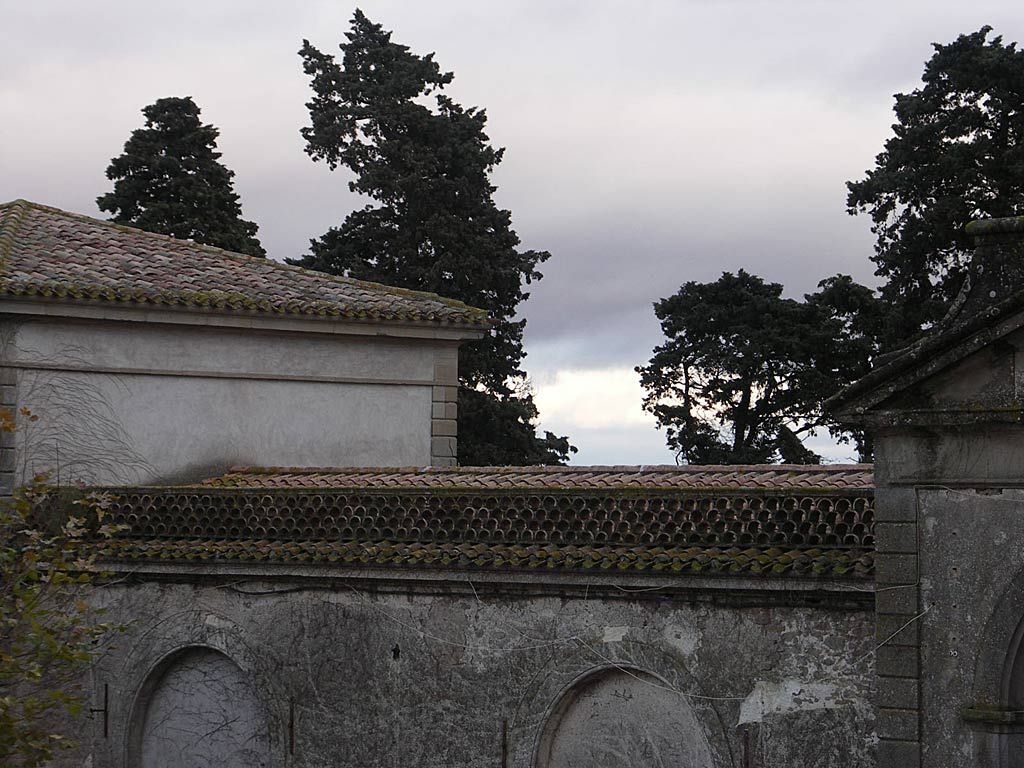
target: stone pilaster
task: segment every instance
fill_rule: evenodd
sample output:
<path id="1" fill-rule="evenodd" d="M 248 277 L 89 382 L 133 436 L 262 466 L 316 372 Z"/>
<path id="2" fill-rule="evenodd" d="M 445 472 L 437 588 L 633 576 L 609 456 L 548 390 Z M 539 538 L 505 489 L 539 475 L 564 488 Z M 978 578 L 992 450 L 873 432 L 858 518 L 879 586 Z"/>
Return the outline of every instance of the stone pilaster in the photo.
<path id="1" fill-rule="evenodd" d="M 431 466 L 453 466 L 457 465 L 458 371 L 458 351 L 456 346 L 439 351 L 435 360 L 432 393 L 431 436 Z"/>
<path id="2" fill-rule="evenodd" d="M 878 751 L 878 768 L 913 768 L 921 764 L 920 727 L 920 594 L 918 548 L 918 507 L 916 491 L 912 488 L 876 486 L 875 501 L 876 527 L 876 684 Z"/>

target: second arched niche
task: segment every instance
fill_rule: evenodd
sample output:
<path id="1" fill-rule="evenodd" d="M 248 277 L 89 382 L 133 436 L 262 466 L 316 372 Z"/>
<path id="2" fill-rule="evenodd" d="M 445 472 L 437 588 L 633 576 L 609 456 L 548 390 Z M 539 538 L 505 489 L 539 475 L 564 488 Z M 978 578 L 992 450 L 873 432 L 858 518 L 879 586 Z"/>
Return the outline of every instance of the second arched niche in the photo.
<path id="1" fill-rule="evenodd" d="M 686 699 L 657 678 L 638 670 L 617 668 L 600 671 L 585 678 L 564 694 L 552 713 L 539 746 L 536 768 L 655 768 L 678 766 L 689 768 L 713 768 L 712 750 L 695 713 Z"/>

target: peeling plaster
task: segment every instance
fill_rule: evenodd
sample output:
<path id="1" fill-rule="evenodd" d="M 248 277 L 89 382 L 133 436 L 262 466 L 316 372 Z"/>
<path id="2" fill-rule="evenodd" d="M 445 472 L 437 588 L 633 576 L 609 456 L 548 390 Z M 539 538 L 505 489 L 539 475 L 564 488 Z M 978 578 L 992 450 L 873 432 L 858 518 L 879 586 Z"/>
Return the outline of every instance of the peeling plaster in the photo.
<path id="1" fill-rule="evenodd" d="M 668 644 L 680 651 L 684 655 L 688 657 L 697 652 L 700 644 L 700 635 L 693 627 L 683 627 L 675 626 L 666 629 L 663 636 Z"/>
<path id="2" fill-rule="evenodd" d="M 630 628 L 627 626 L 604 626 L 602 641 L 604 643 L 619 642 L 623 640 Z"/>
<path id="3" fill-rule="evenodd" d="M 233 627 L 232 623 L 214 614 L 207 614 L 203 621 L 205 625 L 212 628 L 222 630 L 229 630 Z"/>
<path id="4" fill-rule="evenodd" d="M 758 681 L 750 694 L 741 704 L 738 725 L 762 722 L 767 715 L 780 714 L 811 710 L 834 709 L 844 705 L 837 699 L 835 685 L 824 683 L 804 683 L 798 680 L 785 680 L 780 683 Z"/>

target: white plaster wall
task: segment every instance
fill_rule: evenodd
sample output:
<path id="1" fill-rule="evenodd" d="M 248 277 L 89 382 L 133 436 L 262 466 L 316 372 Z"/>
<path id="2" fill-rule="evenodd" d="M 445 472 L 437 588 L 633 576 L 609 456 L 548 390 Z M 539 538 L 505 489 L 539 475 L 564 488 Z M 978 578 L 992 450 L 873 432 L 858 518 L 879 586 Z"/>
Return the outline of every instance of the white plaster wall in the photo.
<path id="1" fill-rule="evenodd" d="M 432 382 L 435 359 L 452 350 L 434 342 L 234 331 L 219 329 L 92 323 L 28 322 L 19 326 L 8 358 L 17 368 L 17 400 L 40 417 L 37 422 L 24 422 L 15 447 L 16 476 L 47 469 L 60 472 L 60 483 L 75 481 L 104 484 L 178 483 L 206 478 L 236 464 L 267 466 L 369 466 L 430 464 Z"/>
<path id="2" fill-rule="evenodd" d="M 202 326 L 180 326 L 118 322 L 73 322 L 57 320 L 40 320 L 17 324 L 15 341 L 9 353 L 15 362 L 52 364 L 109 369 L 148 369 L 167 372 L 189 371 L 222 374 L 275 375 L 309 377 L 352 377 L 378 379 L 431 380 L 437 345 L 425 340 L 397 339 L 320 334 L 302 334 Z"/>
<path id="3" fill-rule="evenodd" d="M 316 383 L 77 373 L 22 372 L 18 390 L 30 390 L 19 401 L 41 417 L 20 432 L 17 453 L 21 473 L 49 469 L 61 472 L 60 483 L 78 480 L 100 484 L 177 483 L 206 478 L 237 464 L 261 466 L 401 466 L 430 464 L 430 387 Z M 71 397 L 54 402 L 63 393 Z"/>

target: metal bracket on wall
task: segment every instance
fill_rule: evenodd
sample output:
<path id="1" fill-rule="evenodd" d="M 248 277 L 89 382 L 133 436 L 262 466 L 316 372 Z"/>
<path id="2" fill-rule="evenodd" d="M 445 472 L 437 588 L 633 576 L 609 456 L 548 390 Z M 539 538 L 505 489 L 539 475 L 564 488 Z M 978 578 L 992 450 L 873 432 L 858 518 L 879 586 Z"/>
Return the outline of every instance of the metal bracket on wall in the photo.
<path id="1" fill-rule="evenodd" d="M 294 697 L 289 698 L 288 742 L 288 749 L 289 755 L 294 755 L 295 743 L 295 708 Z"/>
<path id="2" fill-rule="evenodd" d="M 91 708 L 89 711 L 90 715 L 102 713 L 103 717 L 103 738 L 107 740 L 108 736 L 109 714 L 108 715 L 109 694 L 109 688 L 108 684 L 104 683 L 103 688 L 103 704 L 102 708 Z"/>

